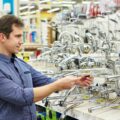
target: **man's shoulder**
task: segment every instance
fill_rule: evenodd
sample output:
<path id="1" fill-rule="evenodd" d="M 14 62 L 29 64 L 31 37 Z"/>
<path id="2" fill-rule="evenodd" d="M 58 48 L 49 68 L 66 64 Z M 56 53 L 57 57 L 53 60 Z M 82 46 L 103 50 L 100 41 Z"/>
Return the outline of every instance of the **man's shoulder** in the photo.
<path id="1" fill-rule="evenodd" d="M 9 64 L 5 64 L 7 63 L 3 61 L 0 61 L 0 71 L 2 71 L 9 72 L 8 65 Z"/>
<path id="2" fill-rule="evenodd" d="M 19 62 L 27 64 L 25 61 L 17 57 L 16 60 Z"/>
<path id="3" fill-rule="evenodd" d="M 23 60 L 19 58 L 16 58 L 16 60 L 19 64 L 20 65 L 24 67 L 30 68 L 29 67 L 31 66 Z"/>

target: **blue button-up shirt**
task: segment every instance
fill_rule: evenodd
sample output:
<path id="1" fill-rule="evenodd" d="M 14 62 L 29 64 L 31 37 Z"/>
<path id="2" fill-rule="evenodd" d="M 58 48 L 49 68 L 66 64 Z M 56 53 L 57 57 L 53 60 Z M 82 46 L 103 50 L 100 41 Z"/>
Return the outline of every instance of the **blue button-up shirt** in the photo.
<path id="1" fill-rule="evenodd" d="M 36 110 L 35 105 L 33 102 L 33 98 L 34 96 L 33 91 L 33 87 L 35 87 L 45 85 L 50 83 L 54 81 L 54 79 L 52 79 L 39 72 L 34 69 L 29 65 L 23 61 L 15 57 L 14 59 L 14 63 L 10 60 L 12 59 L 4 55 L 0 54 L 0 120 L 36 120 L 36 113 L 35 115 Z M 45 91 L 41 91 L 39 92 L 43 92 Z"/>

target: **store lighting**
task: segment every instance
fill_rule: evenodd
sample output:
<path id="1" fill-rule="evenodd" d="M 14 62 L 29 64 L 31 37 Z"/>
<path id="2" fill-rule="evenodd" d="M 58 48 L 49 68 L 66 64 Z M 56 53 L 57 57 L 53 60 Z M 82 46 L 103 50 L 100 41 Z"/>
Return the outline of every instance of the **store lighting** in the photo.
<path id="1" fill-rule="evenodd" d="M 57 4 L 51 6 L 53 6 L 53 7 L 57 6 L 58 7 L 72 7 L 72 4 L 61 4 L 55 5 Z"/>
<path id="2" fill-rule="evenodd" d="M 28 13 L 33 14 L 37 14 L 35 13 L 39 12 L 39 10 L 34 10 L 36 11 L 31 11 Z"/>
<path id="3" fill-rule="evenodd" d="M 55 9 L 51 9 L 47 11 L 49 13 L 56 12 L 60 10 L 60 8 L 53 8 Z"/>
<path id="4" fill-rule="evenodd" d="M 39 12 L 39 10 L 34 10 L 36 11 L 29 11 L 21 13 L 19 14 L 22 16 L 28 14 L 37 14 L 35 13 Z"/>
<path id="5" fill-rule="evenodd" d="M 31 9 L 35 7 L 33 6 L 24 6 L 19 8 L 21 9 L 19 10 L 29 9 L 27 8 Z"/>
<path id="6" fill-rule="evenodd" d="M 52 1 L 50 0 L 43 0 L 39 2 L 40 4 Z"/>
<path id="7" fill-rule="evenodd" d="M 24 12 L 20 13 L 20 16 L 26 15 L 30 13 L 27 11 L 28 12 Z"/>
<path id="8" fill-rule="evenodd" d="M 55 1 L 51 3 L 56 4 L 75 4 L 77 2 L 73 1 L 64 1 L 60 2 L 59 0 L 59 2 Z"/>
<path id="9" fill-rule="evenodd" d="M 73 1 L 62 1 L 62 4 L 75 4 L 77 2 Z"/>

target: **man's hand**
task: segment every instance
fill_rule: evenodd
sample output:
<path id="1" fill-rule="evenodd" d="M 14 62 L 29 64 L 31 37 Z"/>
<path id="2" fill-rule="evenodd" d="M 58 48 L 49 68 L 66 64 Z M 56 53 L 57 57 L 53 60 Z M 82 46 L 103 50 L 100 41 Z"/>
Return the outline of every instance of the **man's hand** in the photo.
<path id="1" fill-rule="evenodd" d="M 80 79 L 76 81 L 76 84 L 81 86 L 82 87 L 86 87 L 90 86 L 90 85 L 93 81 L 94 78 L 92 76 L 88 75 L 85 75 L 78 78 Z"/>
<path id="2" fill-rule="evenodd" d="M 57 84 L 55 85 L 57 90 L 60 91 L 58 90 L 69 89 L 75 85 L 80 85 L 82 87 L 86 87 L 90 86 L 91 82 L 92 84 L 93 79 L 94 78 L 89 75 L 86 75 L 78 77 L 74 76 L 68 76 L 60 79 L 54 82 L 54 84 Z"/>

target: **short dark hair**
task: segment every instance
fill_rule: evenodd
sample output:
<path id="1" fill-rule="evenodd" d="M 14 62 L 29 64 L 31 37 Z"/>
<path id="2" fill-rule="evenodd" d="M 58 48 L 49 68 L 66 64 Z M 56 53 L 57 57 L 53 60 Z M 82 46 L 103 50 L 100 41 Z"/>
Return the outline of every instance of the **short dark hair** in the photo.
<path id="1" fill-rule="evenodd" d="M 6 34 L 5 35 L 8 39 L 9 37 L 9 36 L 12 31 L 12 26 L 14 25 L 18 27 L 24 27 L 24 25 L 22 21 L 22 20 L 17 17 L 13 15 L 5 15 L 1 17 L 0 20 L 0 33 Z"/>

